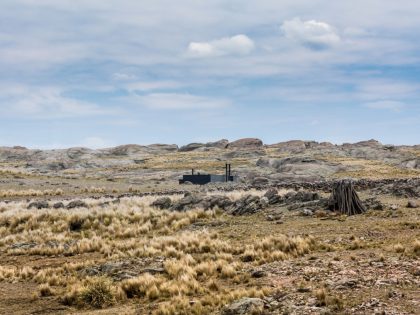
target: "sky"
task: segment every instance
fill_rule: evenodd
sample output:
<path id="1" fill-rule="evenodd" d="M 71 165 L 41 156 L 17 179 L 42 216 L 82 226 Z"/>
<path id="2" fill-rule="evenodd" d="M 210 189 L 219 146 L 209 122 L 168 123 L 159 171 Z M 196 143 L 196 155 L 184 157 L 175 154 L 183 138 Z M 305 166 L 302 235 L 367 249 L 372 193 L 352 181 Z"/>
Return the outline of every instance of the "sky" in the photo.
<path id="1" fill-rule="evenodd" d="M 131 143 L 141 144 L 206 142 L 225 138 L 231 140 L 247 137 L 258 137 L 268 144 L 295 139 L 337 142 L 354 142 L 373 138 L 387 144 L 420 144 L 420 0 L 356 0 L 348 1 L 326 0 L 110 0 L 0 0 L 0 146 L 22 145 L 31 148 L 63 148 L 75 146 L 98 148 Z"/>

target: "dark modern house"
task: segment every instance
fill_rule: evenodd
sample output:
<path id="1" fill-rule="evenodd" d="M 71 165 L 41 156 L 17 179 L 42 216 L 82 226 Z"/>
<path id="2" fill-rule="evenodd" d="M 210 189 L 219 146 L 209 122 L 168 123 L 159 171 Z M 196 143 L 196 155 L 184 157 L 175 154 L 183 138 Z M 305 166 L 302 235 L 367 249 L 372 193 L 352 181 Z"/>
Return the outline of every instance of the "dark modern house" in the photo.
<path id="1" fill-rule="evenodd" d="M 204 185 L 210 183 L 212 183 L 233 182 L 237 180 L 237 177 L 232 175 L 231 172 L 231 164 L 226 164 L 225 169 L 225 174 L 223 175 L 205 174 L 201 174 L 199 173 L 195 174 L 193 168 L 190 175 L 183 175 L 183 178 L 179 180 L 179 184 L 183 184 L 187 182 L 198 185 Z"/>

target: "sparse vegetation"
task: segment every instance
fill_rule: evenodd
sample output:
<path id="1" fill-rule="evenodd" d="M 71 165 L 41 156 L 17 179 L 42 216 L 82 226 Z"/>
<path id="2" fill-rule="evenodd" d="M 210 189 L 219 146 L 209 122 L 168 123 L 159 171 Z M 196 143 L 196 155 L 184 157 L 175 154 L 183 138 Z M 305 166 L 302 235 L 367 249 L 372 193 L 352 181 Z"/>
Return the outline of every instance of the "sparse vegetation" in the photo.
<path id="1" fill-rule="evenodd" d="M 183 170 L 193 164 L 203 172 L 222 166 L 224 162 L 208 158 L 208 152 L 168 153 L 122 166 L 110 157 L 111 167 L 92 170 L 69 169 L 46 175 L 36 171 L 24 172 L 23 164 L 7 165 L 12 171 L 1 172 L 7 178 L 32 185 L 0 184 L 0 247 L 0 289 L 7 294 L 0 297 L 0 311 L 17 312 L 11 297 L 17 289 L 22 296 L 22 308 L 27 314 L 46 307 L 57 310 L 65 307 L 68 312 L 95 312 L 158 314 L 208 314 L 221 311 L 227 305 L 244 298 L 262 298 L 268 313 L 290 314 L 325 313 L 333 314 L 355 310 L 366 313 L 372 310 L 369 298 L 393 300 L 385 306 L 374 306 L 391 313 L 396 309 L 414 313 L 412 302 L 417 282 L 418 270 L 415 263 L 420 255 L 419 228 L 416 209 L 406 208 L 407 198 L 370 191 L 358 191 L 361 201 L 377 195 L 385 210 L 370 210 L 366 213 L 349 217 L 333 213 L 311 201 L 304 205 L 314 214 L 306 217 L 298 216 L 293 207 L 299 202 L 268 204 L 252 214 L 233 216 L 220 203 L 205 211 L 200 203 L 184 211 L 164 210 L 150 206 L 159 197 L 168 197 L 171 205 L 184 198 L 184 192 L 174 192 L 170 194 L 144 195 L 144 192 L 172 190 L 174 181 L 166 176 L 175 170 Z M 194 194 L 215 198 L 222 196 L 231 203 L 249 195 L 263 201 L 266 190 L 239 185 L 230 191 L 219 190 L 210 185 L 206 187 L 185 186 L 181 188 Z M 379 162 L 347 157 L 327 157 L 323 160 L 374 172 L 378 168 L 378 176 L 388 177 L 394 174 L 414 177 L 418 170 L 404 170 Z M 256 160 L 240 157 L 231 160 L 237 170 L 255 167 Z M 298 187 L 277 190 L 282 201 L 294 195 Z M 267 157 L 275 159 L 289 156 L 273 148 L 266 148 Z M 362 176 L 362 171 L 350 169 L 345 172 Z M 317 191 L 321 199 L 328 197 L 327 191 Z M 134 179 L 142 170 L 141 182 Z"/>

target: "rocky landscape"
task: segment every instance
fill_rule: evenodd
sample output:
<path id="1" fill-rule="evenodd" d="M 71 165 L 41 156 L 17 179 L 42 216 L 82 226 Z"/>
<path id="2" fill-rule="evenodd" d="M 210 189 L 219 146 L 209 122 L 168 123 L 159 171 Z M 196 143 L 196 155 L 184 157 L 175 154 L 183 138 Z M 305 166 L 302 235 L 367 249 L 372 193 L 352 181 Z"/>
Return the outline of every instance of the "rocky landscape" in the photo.
<path id="1" fill-rule="evenodd" d="M 308 141 L 291 141 L 268 145 L 257 139 L 242 139 L 232 142 L 225 140 L 209 143 L 193 143 L 180 147 L 176 145 L 127 145 L 105 149 L 72 148 L 64 150 L 34 150 L 21 147 L 0 148 L 0 314 L 401 314 L 417 314 L 420 307 L 419 292 L 420 278 L 420 146 L 400 146 L 384 145 L 374 140 L 338 145 Z M 332 206 L 331 191 L 341 179 L 350 179 L 364 208 L 363 214 L 347 216 Z M 223 174 L 225 163 L 230 163 L 238 181 L 229 183 L 213 183 L 203 186 L 179 185 L 178 180 L 194 168 L 197 172 Z"/>

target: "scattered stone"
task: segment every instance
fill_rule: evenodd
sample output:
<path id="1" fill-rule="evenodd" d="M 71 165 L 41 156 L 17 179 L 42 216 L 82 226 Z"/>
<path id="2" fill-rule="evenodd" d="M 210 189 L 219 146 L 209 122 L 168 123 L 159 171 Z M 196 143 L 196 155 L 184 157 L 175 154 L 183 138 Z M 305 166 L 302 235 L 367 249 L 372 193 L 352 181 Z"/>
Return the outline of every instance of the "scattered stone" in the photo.
<path id="1" fill-rule="evenodd" d="M 302 216 L 313 216 L 313 214 L 314 214 L 312 210 L 306 208 L 302 210 L 301 213 Z"/>
<path id="2" fill-rule="evenodd" d="M 35 208 L 38 209 L 45 209 L 49 208 L 49 205 L 47 201 L 35 201 L 37 202 L 33 202 L 28 205 L 27 209 Z"/>
<path id="3" fill-rule="evenodd" d="M 414 200 L 409 200 L 407 204 L 407 208 L 417 208 L 418 206 L 417 202 Z"/>
<path id="4" fill-rule="evenodd" d="M 199 206 L 206 210 L 213 209 L 216 207 L 223 210 L 227 210 L 228 208 L 232 206 L 233 202 L 226 196 L 220 195 L 215 195 L 211 196 L 208 196 L 202 200 Z"/>
<path id="5" fill-rule="evenodd" d="M 369 211 L 370 210 L 380 210 L 378 211 L 384 210 L 385 207 L 384 206 L 378 199 L 374 198 L 367 198 L 363 203 Z"/>
<path id="6" fill-rule="evenodd" d="M 268 203 L 271 205 L 280 203 L 282 200 L 281 196 L 278 194 L 278 190 L 274 188 L 270 188 L 264 195 L 268 200 Z"/>
<path id="7" fill-rule="evenodd" d="M 76 200 L 72 201 L 68 204 L 66 208 L 68 209 L 81 208 L 88 208 L 88 205 L 83 201 L 79 200 Z"/>
<path id="8" fill-rule="evenodd" d="M 64 208 L 65 207 L 63 203 L 61 202 L 56 202 L 58 203 L 54 203 L 53 208 L 56 209 Z"/>
<path id="9" fill-rule="evenodd" d="M 150 205 L 152 206 L 163 210 L 164 209 L 168 209 L 171 207 L 172 203 L 171 199 L 168 197 L 161 197 L 157 199 Z"/>
<path id="10" fill-rule="evenodd" d="M 394 211 L 398 210 L 398 206 L 394 204 L 390 206 L 390 209 Z"/>
<path id="11" fill-rule="evenodd" d="M 356 287 L 358 283 L 358 280 L 356 279 L 344 278 L 342 279 L 337 281 L 334 286 L 336 290 L 343 290 Z"/>
<path id="12" fill-rule="evenodd" d="M 269 181 L 269 179 L 265 177 L 256 177 L 251 181 L 253 182 L 251 182 L 253 186 L 261 186 L 268 185 Z"/>
<path id="13" fill-rule="evenodd" d="M 257 212 L 265 207 L 265 202 L 261 200 L 258 196 L 252 195 L 246 195 L 235 202 L 231 210 L 230 211 L 231 214 L 235 215 L 239 215 L 252 214 Z"/>
<path id="14" fill-rule="evenodd" d="M 223 315 L 249 315 L 262 314 L 264 310 L 264 302 L 262 299 L 256 298 L 249 298 L 245 297 L 225 307 L 222 312 Z"/>
<path id="15" fill-rule="evenodd" d="M 311 289 L 307 287 L 299 287 L 296 291 L 300 293 L 306 293 L 311 291 Z"/>
<path id="16" fill-rule="evenodd" d="M 232 149 L 249 149 L 262 148 L 263 144 L 262 140 L 255 138 L 243 138 L 227 144 L 227 148 Z"/>
<path id="17" fill-rule="evenodd" d="M 177 201 L 172 204 L 171 209 L 171 210 L 176 211 L 184 211 L 189 210 L 195 207 L 195 206 L 203 201 L 204 197 L 203 195 L 195 194 L 185 194 L 184 197 Z"/>
<path id="18" fill-rule="evenodd" d="M 10 248 L 13 249 L 29 249 L 33 248 L 37 246 L 37 243 L 33 242 L 25 242 L 21 243 L 16 243 L 11 245 Z"/>
<path id="19" fill-rule="evenodd" d="M 214 148 L 225 149 L 229 142 L 227 139 L 221 139 L 221 140 L 214 142 L 209 142 L 204 145 L 208 148 Z"/>
<path id="20" fill-rule="evenodd" d="M 179 148 L 180 153 L 181 152 L 187 152 L 196 150 L 205 146 L 205 144 L 201 143 L 191 143 L 186 145 Z"/>
<path id="21" fill-rule="evenodd" d="M 264 271 L 260 270 L 256 270 L 252 272 L 251 275 L 254 278 L 261 278 L 267 275 L 266 274 Z"/>

